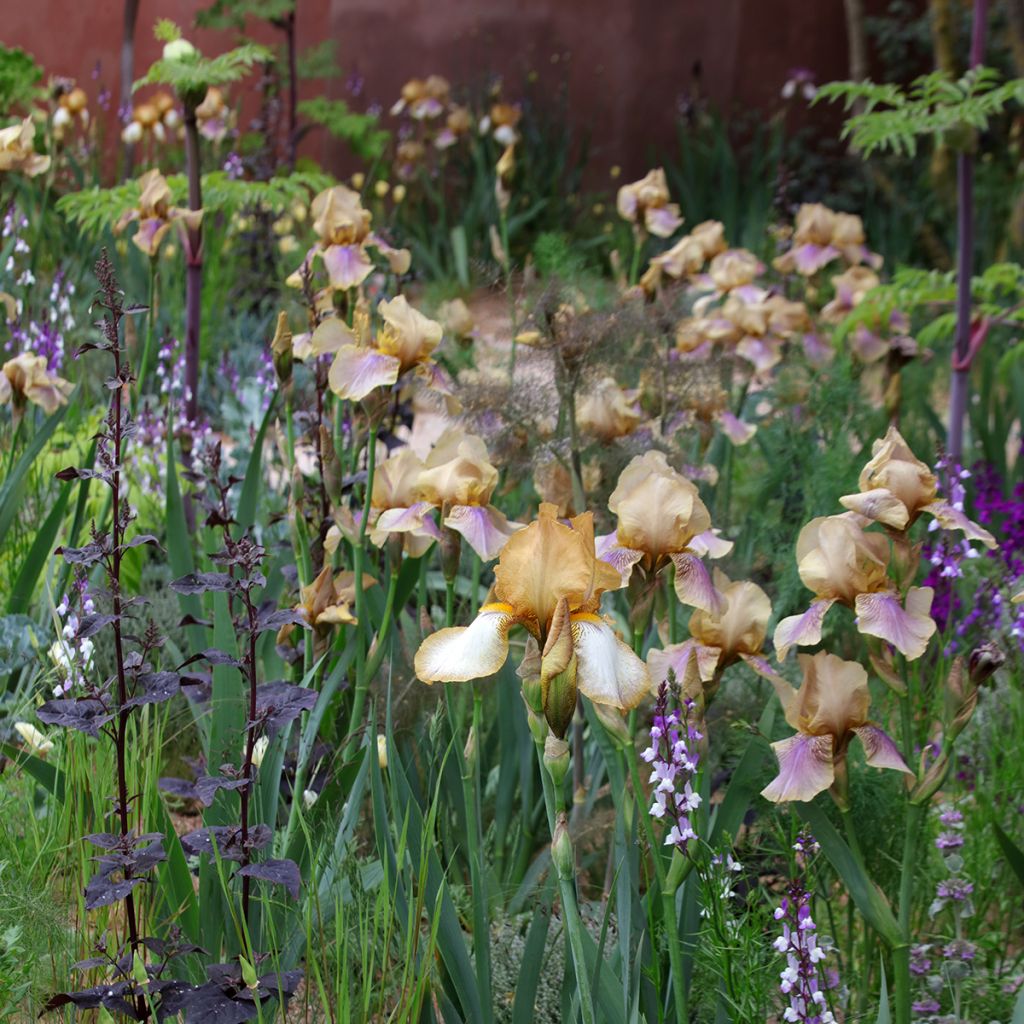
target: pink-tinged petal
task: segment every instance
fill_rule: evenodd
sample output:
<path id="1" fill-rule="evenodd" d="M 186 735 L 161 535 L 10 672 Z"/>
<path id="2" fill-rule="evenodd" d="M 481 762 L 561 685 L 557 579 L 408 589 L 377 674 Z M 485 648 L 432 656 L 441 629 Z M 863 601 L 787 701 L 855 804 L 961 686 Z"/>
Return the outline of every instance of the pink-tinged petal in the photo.
<path id="1" fill-rule="evenodd" d="M 523 528 L 523 524 L 511 522 L 497 509 L 492 506 L 452 506 L 449 514 L 443 524 L 461 534 L 480 558 L 486 562 L 496 558 L 511 535 L 518 530 Z"/>
<path id="2" fill-rule="evenodd" d="M 401 364 L 396 357 L 384 354 L 375 349 L 349 345 L 339 349 L 330 369 L 328 378 L 331 389 L 341 398 L 354 401 L 362 400 L 377 387 L 389 387 L 397 381 Z"/>
<path id="3" fill-rule="evenodd" d="M 708 340 L 688 351 L 675 351 L 672 356 L 682 362 L 704 362 L 710 357 L 714 349 L 714 343 Z"/>
<path id="4" fill-rule="evenodd" d="M 854 356 L 861 362 L 867 364 L 875 363 L 887 355 L 890 349 L 889 342 L 867 328 L 864 324 L 859 324 L 848 337 L 848 344 Z"/>
<path id="5" fill-rule="evenodd" d="M 780 362 L 782 357 L 782 342 L 778 339 L 767 336 L 763 337 L 745 336 L 736 346 L 737 354 L 752 364 L 757 372 L 766 372 Z"/>
<path id="6" fill-rule="evenodd" d="M 648 207 L 645 212 L 645 227 L 653 235 L 663 238 L 668 238 L 684 223 L 678 212 L 678 207 L 671 204 L 661 207 Z"/>
<path id="7" fill-rule="evenodd" d="M 867 491 L 840 497 L 839 501 L 844 507 L 873 521 L 882 523 L 898 530 L 905 529 L 909 521 L 909 513 L 906 505 L 889 490 L 885 488 L 875 488 Z"/>
<path id="8" fill-rule="evenodd" d="M 674 583 L 676 595 L 683 604 L 716 614 L 724 612 L 726 605 L 725 599 L 714 585 L 710 575 L 700 558 L 690 553 L 676 553 L 671 556 L 675 569 L 675 579 Z"/>
<path id="9" fill-rule="evenodd" d="M 964 533 L 968 539 L 979 541 L 992 550 L 998 546 L 995 537 L 981 526 L 967 518 L 963 512 L 944 501 L 935 501 L 925 507 L 923 511 L 930 513 L 942 528 L 948 530 L 958 530 Z"/>
<path id="10" fill-rule="evenodd" d="M 315 329 L 309 339 L 309 348 L 313 354 L 320 355 L 337 353 L 342 347 L 350 347 L 356 344 L 356 340 L 350 328 L 339 317 L 331 316 L 321 322 Z M 293 355 L 295 348 L 295 341 L 293 337 Z"/>
<path id="11" fill-rule="evenodd" d="M 831 362 L 834 356 L 834 350 L 819 334 L 812 332 L 803 334 L 802 344 L 805 355 L 809 363 L 816 367 L 822 367 Z"/>
<path id="12" fill-rule="evenodd" d="M 793 263 L 797 272 L 804 276 L 811 276 L 830 262 L 839 256 L 839 251 L 830 245 L 822 246 L 811 243 L 807 243 L 795 247 L 791 252 Z"/>
<path id="13" fill-rule="evenodd" d="M 371 538 L 375 544 L 380 544 L 387 540 L 386 535 L 392 533 L 414 532 L 423 530 L 429 514 L 435 507 L 427 502 L 418 502 L 408 507 L 398 507 L 381 511 L 372 527 Z"/>
<path id="14" fill-rule="evenodd" d="M 742 446 L 749 442 L 755 434 L 757 429 L 755 425 L 744 422 L 727 409 L 719 413 L 718 419 L 724 433 L 731 443 L 737 446 Z"/>
<path id="15" fill-rule="evenodd" d="M 373 265 L 362 245 L 332 245 L 323 250 L 322 256 L 332 288 L 346 290 L 360 285 L 372 271 Z"/>
<path id="16" fill-rule="evenodd" d="M 514 622 L 509 606 L 498 603 L 483 606 L 476 618 L 468 627 L 452 627 L 443 629 L 425 638 L 415 656 L 414 665 L 417 678 L 428 683 L 436 682 L 466 681 L 491 676 L 500 670 L 508 655 L 508 630 Z"/>
<path id="17" fill-rule="evenodd" d="M 810 646 L 821 642 L 823 619 L 831 607 L 835 603 L 834 599 L 820 599 L 814 601 L 804 613 L 784 618 L 777 624 L 773 640 L 776 651 L 776 656 L 780 662 L 784 661 L 791 646 Z"/>
<path id="18" fill-rule="evenodd" d="M 647 663 L 653 686 L 657 688 L 661 683 L 667 681 L 671 670 L 675 679 L 687 694 L 694 695 L 702 690 L 701 683 L 712 681 L 720 659 L 722 649 L 703 645 L 691 638 L 681 643 L 670 645 L 662 650 L 653 649 L 648 652 Z"/>
<path id="19" fill-rule="evenodd" d="M 571 616 L 574 647 L 577 658 L 577 685 L 580 691 L 592 701 L 626 710 L 636 707 L 651 690 L 651 682 L 647 667 L 628 645 L 618 638 L 608 623 L 596 615 L 585 613 Z"/>
<path id="20" fill-rule="evenodd" d="M 621 546 L 617 542 L 617 532 L 613 532 L 607 535 L 600 535 L 595 538 L 595 552 L 598 559 L 612 566 L 620 573 L 622 587 L 627 586 L 631 577 L 633 568 L 643 557 L 643 551 Z"/>
<path id="21" fill-rule="evenodd" d="M 700 557 L 706 556 L 712 559 L 718 559 L 730 554 L 734 547 L 734 542 L 721 537 L 716 529 L 712 528 L 695 535 L 690 541 L 688 545 L 690 552 Z M 688 470 L 686 475 L 692 478 L 695 474 Z"/>
<path id="22" fill-rule="evenodd" d="M 922 655 L 937 627 L 930 615 L 933 592 L 932 588 L 913 588 L 908 591 L 905 608 L 900 605 L 898 595 L 891 593 L 875 593 L 858 595 L 855 603 L 858 630 L 863 634 L 878 637 L 887 641 L 899 650 L 909 660 L 915 660 Z"/>
<path id="23" fill-rule="evenodd" d="M 859 738 L 865 750 L 866 760 L 869 765 L 880 768 L 887 768 L 904 772 L 913 775 L 912 771 L 908 768 L 895 743 L 881 728 L 870 724 L 860 727 L 856 727 L 852 730 Z"/>
<path id="24" fill-rule="evenodd" d="M 767 290 L 751 283 L 735 287 L 730 294 L 740 298 L 745 304 L 752 305 L 756 305 L 765 301 L 770 296 Z M 763 264 L 758 263 L 758 273 L 763 272 L 764 268 Z"/>
<path id="25" fill-rule="evenodd" d="M 834 780 L 833 751 L 833 739 L 831 735 L 815 736 L 799 733 L 791 737 L 771 744 L 779 763 L 779 774 L 761 793 L 769 801 L 778 803 L 795 800 L 807 802 L 831 786 Z"/>
<path id="26" fill-rule="evenodd" d="M 411 252 L 407 249 L 396 249 L 388 244 L 375 234 L 371 234 L 367 239 L 367 244 L 374 246 L 380 254 L 384 256 L 389 265 L 389 269 L 396 275 L 401 276 L 408 272 L 411 264 Z"/>
<path id="27" fill-rule="evenodd" d="M 160 218 L 147 218 L 140 221 L 139 226 L 132 240 L 141 251 L 150 256 L 155 256 L 164 237 L 171 226 L 169 221 Z"/>

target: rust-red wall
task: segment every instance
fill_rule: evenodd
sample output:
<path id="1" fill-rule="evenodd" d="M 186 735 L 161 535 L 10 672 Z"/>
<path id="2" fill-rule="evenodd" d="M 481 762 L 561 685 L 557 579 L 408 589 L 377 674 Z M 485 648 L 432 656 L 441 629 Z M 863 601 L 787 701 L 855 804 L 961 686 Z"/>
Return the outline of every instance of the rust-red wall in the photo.
<path id="1" fill-rule="evenodd" d="M 650 146 L 671 144 L 677 99 L 691 88 L 694 64 L 700 62 L 702 90 L 719 108 L 773 111 L 789 68 L 807 66 L 822 80 L 846 75 L 846 35 L 842 0 L 492 0 L 298 0 L 299 49 L 331 36 L 345 75 L 356 73 L 365 80 L 364 101 L 390 105 L 406 78 L 439 72 L 456 84 L 480 84 L 490 75 L 503 76 L 509 99 L 515 99 L 528 75 L 535 75 L 541 89 L 567 84 L 573 123 L 590 130 L 595 158 L 606 165 L 620 163 L 628 173 L 644 171 Z M 50 73 L 75 77 L 95 96 L 89 75 L 99 60 L 104 82 L 117 91 L 123 5 L 115 0 L 10 0 L 5 4 L 3 42 L 27 48 Z M 230 44 L 231 36 L 192 29 L 195 0 L 141 0 L 137 33 L 136 75 L 160 52 L 151 28 L 159 16 L 176 20 L 206 53 Z M 338 154 L 321 137 L 307 144 L 309 154 L 336 166 Z M 326 83 L 328 93 L 342 95 L 345 77 Z M 261 41 L 277 42 L 273 31 L 260 33 Z"/>

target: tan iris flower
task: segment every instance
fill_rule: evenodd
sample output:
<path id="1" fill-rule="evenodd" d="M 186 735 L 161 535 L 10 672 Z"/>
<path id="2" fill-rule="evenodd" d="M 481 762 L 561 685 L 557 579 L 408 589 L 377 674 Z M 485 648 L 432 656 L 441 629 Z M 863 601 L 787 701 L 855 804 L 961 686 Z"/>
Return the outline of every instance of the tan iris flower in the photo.
<path id="1" fill-rule="evenodd" d="M 476 435 L 468 434 L 458 427 L 451 427 L 441 435 L 426 460 L 412 491 L 418 502 L 441 509 L 443 525 L 461 535 L 485 562 L 497 557 L 511 536 L 522 528 L 521 524 L 508 521 L 504 514 L 490 503 L 499 476 L 498 471 L 490 462 L 485 442 Z"/>
<path id="2" fill-rule="evenodd" d="M 915 456 L 897 429 L 891 425 L 884 438 L 875 441 L 872 450 L 873 456 L 860 473 L 859 493 L 840 497 L 840 502 L 845 508 L 898 531 L 908 530 L 923 512 L 932 515 L 942 528 L 961 530 L 969 539 L 982 541 L 989 549 L 997 547 L 993 535 L 967 518 L 962 511 L 937 497 L 937 479 L 929 467 Z"/>
<path id="3" fill-rule="evenodd" d="M 840 659 L 827 652 L 799 656 L 804 679 L 797 690 L 776 674 L 770 676 L 784 710 L 787 723 L 797 731 L 795 736 L 771 744 L 779 762 L 779 774 L 761 793 L 772 802 L 807 801 L 839 782 L 837 797 L 841 802 L 845 799 L 845 759 L 850 741 L 856 736 L 861 742 L 869 765 L 911 773 L 891 738 L 868 718 L 870 699 L 867 673 L 861 665 Z"/>
<path id="4" fill-rule="evenodd" d="M 715 586 L 700 556 L 720 557 L 732 549 L 731 543 L 718 541 L 711 528 L 710 515 L 693 483 L 670 466 L 663 452 L 649 450 L 645 455 L 635 457 L 622 472 L 608 502 L 608 508 L 618 519 L 617 532 L 600 539 L 600 557 L 619 570 L 625 585 L 637 567 L 650 580 L 671 562 L 675 568 L 675 591 L 681 603 L 718 614 L 725 611 L 725 600 Z"/>
<path id="5" fill-rule="evenodd" d="M 139 226 L 132 239 L 135 245 L 150 258 L 156 257 L 165 236 L 174 223 L 178 223 L 183 229 L 183 237 L 187 245 L 187 232 L 194 232 L 199 228 L 202 218 L 202 212 L 171 206 L 171 190 L 164 176 L 156 169 L 152 169 L 137 179 L 140 190 L 139 206 L 123 212 L 114 229 L 115 233 L 120 233 L 131 223 L 137 221 Z"/>
<path id="6" fill-rule="evenodd" d="M 22 173 L 29 177 L 33 177 L 48 170 L 51 163 L 51 156 L 36 153 L 34 146 L 35 130 L 31 117 L 27 117 L 22 121 L 0 130 L 0 173 L 14 171 Z"/>
<path id="7" fill-rule="evenodd" d="M 300 612 L 313 630 L 315 653 L 319 656 L 323 651 L 332 628 L 337 625 L 353 625 L 358 623 L 352 608 L 355 601 L 355 574 L 350 571 L 335 572 L 328 563 L 311 583 L 301 588 L 296 611 Z M 283 645 L 297 628 L 292 624 L 286 624 L 277 633 L 277 642 Z M 363 580 L 364 590 L 377 582 L 373 576 L 364 573 Z"/>
<path id="8" fill-rule="evenodd" d="M 358 193 L 343 185 L 337 185 L 317 195 L 311 204 L 312 224 L 319 241 L 307 254 L 304 266 L 312 264 L 316 258 L 322 259 L 327 272 L 331 288 L 344 291 L 359 286 L 371 272 L 374 267 L 366 249 L 372 247 L 385 257 L 393 273 L 400 275 L 408 271 L 411 260 L 408 250 L 392 248 L 371 231 L 372 214 L 363 207 Z M 289 278 L 289 285 L 302 286 L 301 268 Z"/>
<path id="9" fill-rule="evenodd" d="M 433 120 L 442 114 L 450 99 L 450 85 L 446 79 L 439 75 L 433 74 L 424 79 L 410 79 L 402 88 L 400 97 L 391 108 L 391 114 L 396 116 L 406 110 L 415 120 Z"/>
<path id="10" fill-rule="evenodd" d="M 779 660 L 783 660 L 791 646 L 808 646 L 820 642 L 824 617 L 835 603 L 841 603 L 856 611 L 858 632 L 886 640 L 912 661 L 922 655 L 937 626 L 929 615 L 934 591 L 929 587 L 910 587 L 902 604 L 897 588 L 887 572 L 891 555 L 889 538 L 882 533 L 868 533 L 863 527 L 871 522 L 853 511 L 838 515 L 816 518 L 805 526 L 798 537 L 796 552 L 800 579 L 816 595 L 807 611 L 781 620 L 775 629 L 774 642 Z"/>
<path id="11" fill-rule="evenodd" d="M 703 268 L 706 262 L 727 249 L 723 224 L 718 221 L 705 221 L 696 226 L 669 249 L 655 256 L 650 260 L 648 269 L 639 282 L 647 293 L 654 292 L 664 276 L 677 280 L 696 274 Z"/>
<path id="12" fill-rule="evenodd" d="M 825 322 L 833 324 L 840 323 L 855 308 L 861 303 L 866 295 L 880 284 L 880 279 L 877 273 L 869 267 L 861 265 L 854 265 L 846 269 L 843 273 L 832 277 L 834 296 L 823 308 L 820 315 Z"/>
<path id="13" fill-rule="evenodd" d="M 602 379 L 597 386 L 579 401 L 576 412 L 577 425 L 585 433 L 604 443 L 608 443 L 632 433 L 641 422 L 642 417 L 636 406 L 635 397 L 623 390 L 614 378 L 609 376 Z"/>
<path id="14" fill-rule="evenodd" d="M 230 127 L 230 119 L 231 111 L 226 103 L 221 88 L 209 87 L 203 100 L 197 107 L 195 111 L 200 133 L 206 138 L 214 142 L 221 142 L 227 134 Z"/>
<path id="15" fill-rule="evenodd" d="M 376 468 L 371 496 L 370 527 L 369 534 L 371 541 L 378 546 L 383 546 L 391 534 L 399 533 L 403 535 L 405 552 L 411 557 L 420 557 L 441 535 L 431 515 L 432 507 L 429 503 L 416 501 L 416 491 L 423 468 L 423 462 L 410 447 L 401 447 Z"/>
<path id="16" fill-rule="evenodd" d="M 566 523 L 558 521 L 554 505 L 542 504 L 537 520 L 513 535 L 503 549 L 495 570 L 494 601 L 483 606 L 471 626 L 445 628 L 424 639 L 415 657 L 416 675 L 425 682 L 464 681 L 494 675 L 508 656 L 508 632 L 514 624 L 524 626 L 542 651 L 540 678 L 547 713 L 549 695 L 574 706 L 576 688 L 593 701 L 626 710 L 637 706 L 651 687 L 646 667 L 599 614 L 601 594 L 622 584 L 618 573 L 595 556 L 592 513 L 585 513 Z M 565 722 L 560 710 L 555 720 Z"/>
<path id="17" fill-rule="evenodd" d="M 665 172 L 661 167 L 650 171 L 642 180 L 620 187 L 617 197 L 617 209 L 623 219 L 657 237 L 666 238 L 672 235 L 683 222 L 678 205 L 671 202 Z"/>
<path id="18" fill-rule="evenodd" d="M 718 612 L 695 609 L 689 620 L 690 640 L 649 651 L 647 660 L 652 680 L 656 686 L 667 679 L 670 668 L 688 696 L 695 698 L 702 693 L 708 700 L 714 694 L 723 671 L 738 661 L 760 662 L 772 608 L 770 600 L 762 588 L 750 581 L 732 581 L 717 567 L 713 575 L 713 584 L 722 597 L 722 610 Z"/>
<path id="19" fill-rule="evenodd" d="M 391 300 L 381 300 L 377 308 L 382 322 L 375 334 L 371 331 L 368 312 L 362 307 L 357 307 L 352 330 L 340 318 L 330 317 L 317 326 L 310 340 L 311 349 L 316 355 L 335 354 L 328 376 L 330 387 L 341 398 L 356 401 L 364 400 L 374 389 L 393 386 L 405 374 L 415 369 L 436 389 L 444 391 L 441 373 L 430 357 L 444 336 L 441 325 L 413 308 L 402 294 Z"/>
<path id="20" fill-rule="evenodd" d="M 25 351 L 4 363 L 0 373 L 0 405 L 11 402 L 15 418 L 20 418 L 26 406 L 30 402 L 41 407 L 47 415 L 52 415 L 60 406 L 65 404 L 74 386 L 62 378 L 47 372 L 47 358 Z"/>
<path id="21" fill-rule="evenodd" d="M 717 254 L 712 260 L 708 272 L 712 282 L 719 292 L 729 292 L 752 284 L 758 275 L 763 272 L 764 266 L 754 254 L 744 249 L 728 249 Z"/>
<path id="22" fill-rule="evenodd" d="M 774 267 L 784 273 L 796 273 L 809 277 L 840 256 L 849 264 L 866 263 L 876 268 L 881 267 L 882 259 L 866 248 L 862 219 L 854 214 L 838 213 L 819 203 L 802 205 L 797 212 L 791 249 L 774 260 Z"/>

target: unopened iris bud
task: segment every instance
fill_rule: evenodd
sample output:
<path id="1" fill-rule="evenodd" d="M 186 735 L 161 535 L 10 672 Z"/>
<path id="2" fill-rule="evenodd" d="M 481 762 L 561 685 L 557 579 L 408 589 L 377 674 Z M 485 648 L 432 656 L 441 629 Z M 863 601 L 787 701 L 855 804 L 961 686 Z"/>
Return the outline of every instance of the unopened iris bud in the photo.
<path id="1" fill-rule="evenodd" d="M 549 733 L 548 725 L 542 713 L 535 712 L 528 704 L 527 709 L 528 726 L 535 743 L 544 743 Z"/>
<path id="2" fill-rule="evenodd" d="M 461 553 L 461 535 L 453 529 L 446 527 L 442 527 L 441 534 L 441 539 L 439 544 L 442 572 L 446 581 L 450 582 L 457 578 Z"/>
<path id="3" fill-rule="evenodd" d="M 553 834 L 551 850 L 552 860 L 560 879 L 573 879 L 575 870 L 574 855 L 566 814 L 562 811 L 557 818 Z"/>
<path id="4" fill-rule="evenodd" d="M 288 322 L 287 314 L 282 311 L 278 317 L 275 333 L 271 343 L 271 349 L 274 368 L 279 384 L 283 387 L 291 382 L 293 361 L 292 344 L 293 337 Z"/>
<path id="5" fill-rule="evenodd" d="M 550 727 L 557 737 L 564 738 L 576 709 L 577 691 L 576 678 L 577 666 L 568 601 L 564 597 L 559 600 L 552 618 L 541 660 L 541 683 L 544 715 Z"/>
<path id="6" fill-rule="evenodd" d="M 387 740 L 385 734 L 378 734 L 376 738 L 378 761 L 381 770 L 386 770 L 388 766 L 388 757 Z"/>
<path id="7" fill-rule="evenodd" d="M 341 495 L 343 474 L 340 462 L 337 455 L 331 433 L 322 423 L 319 428 L 319 436 L 321 457 L 323 466 L 323 477 L 328 496 L 334 500 L 340 500 Z"/>
<path id="8" fill-rule="evenodd" d="M 477 739 L 475 726 L 471 725 L 464 748 L 463 755 L 465 763 L 468 769 L 475 764 L 477 753 Z"/>
<path id="9" fill-rule="evenodd" d="M 614 743 L 621 749 L 628 747 L 632 741 L 626 720 L 621 711 L 608 705 L 593 702 L 592 707 L 596 716 Z"/>
<path id="10" fill-rule="evenodd" d="M 553 734 L 549 733 L 545 740 L 544 749 L 544 763 L 555 787 L 559 789 L 563 784 L 569 767 L 569 744 L 563 739 L 558 738 Z"/>
<path id="11" fill-rule="evenodd" d="M 946 680 L 945 693 L 946 714 L 945 739 L 949 744 L 962 732 L 972 717 L 976 707 L 978 698 L 978 688 L 971 674 L 965 671 L 964 660 L 961 656 L 954 661 Z"/>
<path id="12" fill-rule="evenodd" d="M 999 647 L 992 643 L 986 643 L 973 650 L 969 656 L 968 665 L 970 681 L 977 687 L 984 685 L 1005 662 L 1005 655 Z"/>

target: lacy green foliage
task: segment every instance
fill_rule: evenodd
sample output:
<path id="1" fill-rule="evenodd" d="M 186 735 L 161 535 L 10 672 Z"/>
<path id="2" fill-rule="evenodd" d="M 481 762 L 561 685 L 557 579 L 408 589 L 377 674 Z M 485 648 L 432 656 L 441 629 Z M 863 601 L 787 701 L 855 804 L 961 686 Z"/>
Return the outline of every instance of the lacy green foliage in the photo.
<path id="1" fill-rule="evenodd" d="M 296 202 L 308 202 L 312 196 L 334 183 L 328 175 L 317 172 L 298 172 L 264 181 L 232 180 L 225 172 L 217 171 L 204 175 L 202 181 L 204 211 L 229 215 L 250 208 L 263 208 L 276 211 L 287 209 Z M 141 190 L 135 180 L 107 189 L 95 187 L 66 195 L 57 202 L 58 210 L 85 234 L 93 238 L 115 224 L 124 211 L 137 207 Z M 187 197 L 187 178 L 183 175 L 174 175 L 167 179 L 172 192 L 172 204 L 185 204 Z"/>
<path id="2" fill-rule="evenodd" d="M 957 149 L 971 148 L 971 129 L 984 132 L 992 117 L 1002 113 L 1012 103 L 1024 103 L 1024 78 L 1001 82 L 999 71 L 979 65 L 955 81 L 939 71 L 916 78 L 907 89 L 893 83 L 856 82 L 846 81 L 828 83 L 820 88 L 815 100 L 843 101 L 845 111 L 858 106 L 862 108 L 846 121 L 842 133 L 866 159 L 876 152 L 888 152 L 913 158 L 917 152 L 918 140 L 924 137 L 938 138 Z"/>
<path id="3" fill-rule="evenodd" d="M 297 65 L 298 79 L 324 79 L 337 77 L 340 73 L 340 68 L 337 61 L 335 43 L 334 39 L 325 39 L 309 47 L 298 56 Z"/>
<path id="4" fill-rule="evenodd" d="M 18 108 L 27 109 L 35 99 L 39 82 L 42 76 L 42 69 L 28 53 L 18 47 L 10 48 L 0 45 L 0 111 L 10 115 Z"/>
<path id="5" fill-rule="evenodd" d="M 298 111 L 301 116 L 323 127 L 334 137 L 346 142 L 357 156 L 368 161 L 376 160 L 383 154 L 390 140 L 390 132 L 379 127 L 379 119 L 376 115 L 351 111 L 343 100 L 333 100 L 320 96 L 313 99 L 301 101 L 298 105 Z"/>
<path id="6" fill-rule="evenodd" d="M 239 80 L 257 63 L 266 62 L 272 59 L 270 51 L 266 47 L 248 43 L 212 58 L 205 58 L 197 51 L 192 55 L 168 60 L 162 58 L 153 63 L 144 77 L 135 82 L 134 89 L 150 84 L 161 84 L 173 87 L 180 96 L 202 97 L 209 86 L 219 86 L 229 84 Z"/>
<path id="7" fill-rule="evenodd" d="M 196 13 L 195 23 L 197 27 L 217 29 L 231 28 L 241 31 L 248 17 L 273 22 L 279 21 L 294 11 L 294 0 L 216 0 Z"/>
<path id="8" fill-rule="evenodd" d="M 898 310 L 912 316 L 918 313 L 927 313 L 927 319 L 913 334 L 922 345 L 930 346 L 952 338 L 955 326 L 956 273 L 901 267 L 895 271 L 891 282 L 879 286 L 869 292 L 861 302 L 836 329 L 835 338 L 840 343 L 862 323 L 869 326 L 887 318 L 891 313 Z M 998 263 L 987 268 L 983 273 L 972 278 L 972 308 L 976 317 L 987 317 L 1001 324 L 1018 325 L 1024 322 L 1024 308 L 1019 301 L 1024 288 L 1024 267 L 1015 263 Z"/>

